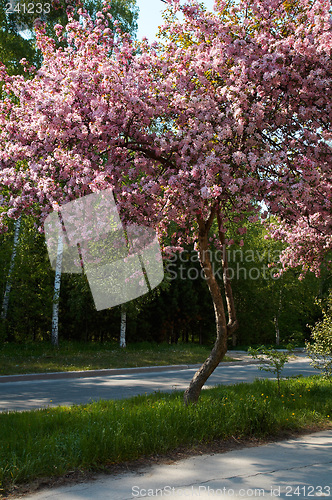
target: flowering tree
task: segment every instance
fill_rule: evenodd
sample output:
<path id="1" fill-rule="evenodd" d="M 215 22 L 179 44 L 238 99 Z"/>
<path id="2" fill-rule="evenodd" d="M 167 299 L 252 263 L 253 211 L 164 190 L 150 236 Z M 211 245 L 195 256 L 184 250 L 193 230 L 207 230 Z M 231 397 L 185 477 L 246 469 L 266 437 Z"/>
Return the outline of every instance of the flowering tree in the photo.
<path id="1" fill-rule="evenodd" d="M 77 10 L 83 6 L 87 9 L 89 13 L 93 16 L 100 10 L 102 4 L 101 0 L 51 0 L 43 2 L 39 2 L 39 0 L 21 0 L 18 2 L 8 2 L 4 0 L 0 2 L 0 25 L 1 29 L 0 44 L 0 61 L 5 64 L 9 73 L 14 74 L 23 74 L 24 70 L 19 61 L 24 57 L 26 58 L 38 68 L 42 61 L 41 54 L 36 49 L 34 42 L 34 36 L 33 26 L 35 21 L 42 17 L 46 22 L 46 32 L 54 35 L 53 25 L 63 22 L 66 23 L 67 19 L 66 10 L 71 9 L 72 14 L 78 19 Z M 110 10 L 117 21 L 119 21 L 121 26 L 124 31 L 134 33 L 137 29 L 138 10 L 135 0 L 112 0 Z M 26 38 L 27 30 L 29 33 L 30 39 Z M 108 27 L 113 28 L 112 21 Z M 25 31 L 25 37 L 21 36 Z"/>
<path id="2" fill-rule="evenodd" d="M 81 196 L 111 187 L 115 192 L 123 223 L 138 223 L 157 228 L 160 237 L 172 238 L 172 245 L 164 248 L 165 254 L 190 242 L 195 243 L 213 301 L 216 321 L 216 341 L 210 355 L 197 372 L 185 394 L 185 402 L 197 401 L 201 388 L 227 351 L 227 338 L 238 327 L 231 286 L 227 271 L 227 253 L 223 253 L 224 288 L 222 293 L 213 272 L 209 250 L 211 241 L 221 249 L 230 244 L 243 244 L 241 237 L 246 231 L 242 220 L 258 218 L 259 203 L 263 201 L 270 211 L 289 224 L 297 225 L 306 215 L 331 218 L 329 199 L 331 191 L 331 149 L 327 142 L 331 120 L 331 22 L 328 1 L 298 0 L 290 3 L 273 0 L 249 0 L 233 6 L 217 0 L 215 13 L 206 13 L 198 3 L 191 1 L 181 6 L 179 0 L 169 0 L 160 42 L 150 45 L 146 39 L 141 44 L 133 43 L 127 35 L 115 37 L 107 27 L 108 14 L 106 6 L 93 23 L 83 12 L 81 24 L 72 20 L 66 27 L 56 26 L 58 37 L 67 39 L 68 49 L 57 49 L 40 27 L 36 38 L 44 58 L 43 66 L 28 80 L 3 74 L 5 97 L 0 109 L 1 146 L 0 159 L 0 180 L 6 208 L 0 216 L 3 230 L 7 216 L 17 218 L 22 212 L 35 214 L 42 222 L 52 209 Z M 226 232 L 235 215 L 238 226 L 239 241 L 227 241 Z M 215 219 L 218 229 L 217 234 L 209 234 Z M 325 231 L 331 235 L 331 222 Z"/>

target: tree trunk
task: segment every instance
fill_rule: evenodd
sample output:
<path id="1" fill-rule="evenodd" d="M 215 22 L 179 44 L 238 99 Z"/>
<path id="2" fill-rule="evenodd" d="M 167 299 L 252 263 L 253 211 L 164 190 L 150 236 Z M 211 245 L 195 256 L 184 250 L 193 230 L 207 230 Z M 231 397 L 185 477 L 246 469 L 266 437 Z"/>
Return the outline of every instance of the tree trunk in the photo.
<path id="1" fill-rule="evenodd" d="M 60 296 L 61 276 L 62 262 L 63 252 L 63 243 L 62 234 L 60 233 L 58 237 L 58 241 L 57 254 L 55 274 L 54 287 L 53 301 L 52 322 L 52 335 L 51 339 L 52 345 L 56 347 L 59 345 L 58 334 L 59 312 L 59 302 Z"/>
<path id="2" fill-rule="evenodd" d="M 235 332 L 238 327 L 238 323 L 237 319 L 236 314 L 232 289 L 231 282 L 229 275 L 228 259 L 227 254 L 225 242 L 225 234 L 221 231 L 222 225 L 221 217 L 220 214 L 218 206 L 217 217 L 218 226 L 219 234 L 219 238 L 222 245 L 223 251 L 222 263 L 223 269 L 223 281 L 226 300 L 228 316 L 228 323 L 227 327 L 228 329 L 228 333 L 233 337 Z"/>
<path id="3" fill-rule="evenodd" d="M 124 304 L 122 304 L 121 307 L 121 318 L 120 337 L 120 346 L 121 348 L 125 348 L 126 346 L 126 321 L 127 319 L 126 308 Z"/>
<path id="4" fill-rule="evenodd" d="M 223 271 L 224 287 L 228 312 L 229 321 L 227 323 L 223 299 L 219 285 L 213 271 L 211 260 L 209 254 L 209 248 L 208 237 L 211 226 L 216 213 L 216 207 L 211 210 L 210 218 L 206 221 L 198 219 L 199 229 L 199 257 L 201 265 L 204 271 L 208 287 L 213 301 L 216 325 L 216 340 L 213 348 L 209 356 L 196 373 L 191 381 L 189 386 L 184 395 L 184 401 L 186 405 L 197 402 L 202 388 L 206 381 L 213 372 L 225 355 L 227 351 L 227 339 L 237 327 L 237 323 L 230 280 L 228 276 L 228 265 L 226 256 L 223 257 Z M 223 233 L 219 232 L 222 244 L 223 242 Z M 221 227 L 221 223 L 217 213 L 219 229 Z"/>
<path id="5" fill-rule="evenodd" d="M 15 261 L 19 239 L 19 235 L 21 223 L 21 216 L 15 221 L 15 226 L 13 246 L 10 264 L 8 272 L 7 281 L 3 301 L 1 314 L 1 318 L 5 320 L 7 317 L 9 302 L 10 293 L 12 284 L 12 274 L 15 262 Z"/>
<path id="6" fill-rule="evenodd" d="M 274 319 L 275 333 L 275 337 L 276 345 L 278 345 L 279 347 L 280 341 L 280 336 L 279 321 L 279 317 L 281 312 L 282 298 L 282 290 L 280 287 L 279 296 L 279 301 L 277 313 L 275 314 Z"/>
<path id="7" fill-rule="evenodd" d="M 278 321 L 278 317 L 276 316 L 274 317 L 275 335 L 275 341 L 277 346 L 279 346 L 280 342 L 280 333 Z"/>
<path id="8" fill-rule="evenodd" d="M 188 388 L 185 392 L 184 397 L 185 404 L 196 403 L 199 397 L 202 388 L 206 381 L 221 361 L 227 351 L 227 326 L 223 300 L 219 286 L 213 273 L 212 266 L 208 251 L 208 229 L 201 227 L 199 237 L 199 254 L 200 262 L 205 274 L 209 290 L 213 300 L 216 325 L 216 340 L 213 348 L 210 354 L 206 360 L 195 374 Z"/>

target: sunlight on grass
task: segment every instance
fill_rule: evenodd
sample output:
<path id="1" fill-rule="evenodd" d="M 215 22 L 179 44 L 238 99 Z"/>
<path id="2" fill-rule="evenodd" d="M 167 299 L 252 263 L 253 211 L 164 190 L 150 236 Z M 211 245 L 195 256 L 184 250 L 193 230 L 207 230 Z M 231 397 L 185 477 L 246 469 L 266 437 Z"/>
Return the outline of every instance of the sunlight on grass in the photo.
<path id="1" fill-rule="evenodd" d="M 197 405 L 184 406 L 182 393 L 142 395 L 130 399 L 113 401 L 100 401 L 90 404 L 51 408 L 26 412 L 0 413 L 0 481 L 4 487 L 43 476 L 63 475 L 71 470 L 79 469 L 100 470 L 105 466 L 154 454 L 163 454 L 180 446 L 188 447 L 210 442 L 217 439 L 275 436 L 284 431 L 304 430 L 308 428 L 331 426 L 332 404 L 332 387 L 330 383 L 317 377 L 283 380 L 281 384 L 282 393 L 278 397 L 276 381 L 257 379 L 254 383 L 220 387 L 204 390 Z"/>
<path id="2" fill-rule="evenodd" d="M 125 350 L 113 343 L 92 344 L 69 342 L 62 342 L 59 349 L 54 348 L 48 343 L 41 343 L 19 344 L 5 343 L 0 348 L 0 375 L 55 372 L 105 369 L 116 368 L 129 368 L 145 366 L 157 366 L 187 364 L 201 364 L 206 358 L 210 352 L 212 346 L 204 346 L 192 344 L 180 344 L 176 345 L 145 343 L 130 344 Z M 230 361 L 233 359 L 227 357 L 222 361 Z"/>

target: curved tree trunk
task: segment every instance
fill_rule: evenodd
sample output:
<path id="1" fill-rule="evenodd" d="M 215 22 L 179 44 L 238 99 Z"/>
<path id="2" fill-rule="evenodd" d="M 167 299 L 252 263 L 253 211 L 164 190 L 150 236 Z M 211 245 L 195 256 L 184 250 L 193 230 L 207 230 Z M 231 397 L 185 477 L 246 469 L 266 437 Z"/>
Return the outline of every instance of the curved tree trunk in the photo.
<path id="1" fill-rule="evenodd" d="M 185 392 L 184 397 L 185 404 L 196 403 L 199 397 L 202 388 L 209 377 L 218 365 L 225 355 L 227 351 L 227 337 L 233 333 L 237 326 L 234 304 L 230 280 L 228 276 L 228 265 L 225 251 L 222 263 L 223 267 L 223 273 L 224 287 L 229 321 L 227 322 L 222 294 L 216 278 L 214 275 L 210 256 L 208 239 L 209 235 L 209 230 L 211 226 L 216 212 L 212 210 L 208 221 L 199 220 L 199 256 L 200 262 L 205 274 L 208 287 L 213 301 L 216 325 L 216 340 L 213 348 L 209 356 L 195 374 L 188 388 Z M 219 232 L 220 239 L 224 246 L 223 233 Z M 219 229 L 221 227 L 220 219 L 217 213 Z"/>

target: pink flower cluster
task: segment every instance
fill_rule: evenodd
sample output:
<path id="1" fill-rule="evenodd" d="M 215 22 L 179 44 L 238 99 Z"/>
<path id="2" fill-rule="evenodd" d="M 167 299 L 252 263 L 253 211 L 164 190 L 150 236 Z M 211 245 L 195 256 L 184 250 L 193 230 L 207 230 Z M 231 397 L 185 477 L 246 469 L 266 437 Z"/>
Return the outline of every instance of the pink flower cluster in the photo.
<path id="1" fill-rule="evenodd" d="M 276 0 L 245 0 L 229 9 L 227 2 L 217 1 L 215 13 L 207 12 L 194 0 L 181 4 L 176 0 L 167 0 L 169 13 L 158 43 L 134 42 L 126 35 L 114 34 L 108 29 L 106 5 L 94 22 L 82 12 L 81 23 L 71 20 L 66 27 L 56 26 L 57 35 L 68 42 L 64 50 L 39 27 L 36 40 L 43 54 L 43 66 L 28 79 L 8 76 L 2 66 L 1 75 L 6 96 L 0 103 L 0 185 L 3 198 L 0 221 L 4 228 L 6 216 L 17 218 L 21 213 L 33 214 L 43 221 L 55 203 L 60 205 L 89 193 L 108 188 L 113 188 L 124 221 L 158 227 L 159 234 L 172 236 L 172 245 L 177 247 L 197 239 L 199 221 L 208 219 L 213 210 L 219 211 L 224 230 L 231 214 L 236 212 L 245 226 L 248 212 L 257 213 L 263 200 L 269 211 L 280 218 L 280 225 L 273 228 L 272 236 L 286 239 L 290 245 L 283 258 L 290 265 L 302 264 L 316 270 L 325 251 L 331 248 L 331 164 L 332 72 L 332 41 L 330 7 L 328 0 L 299 0 L 296 7 Z M 169 234 L 170 221 L 177 224 L 173 234 Z"/>

